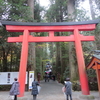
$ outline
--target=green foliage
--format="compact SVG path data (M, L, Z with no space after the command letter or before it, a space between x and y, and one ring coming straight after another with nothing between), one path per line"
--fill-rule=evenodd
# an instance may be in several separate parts
M50 60L48 53L47 48L48 43L36 43L36 71L39 72L44 73L44 71L46 64L47 61L51 61Z
M98 90L98 85L96 72L94 69L87 69L87 73L89 82L89 86L90 90Z
M2 19L6 19L8 15L9 5L8 3L3 0L0 0L0 21Z
M81 87L79 83L79 81L73 81L72 88L74 91L81 91Z
M67 77L70 77L70 72L69 67L66 67L66 68L63 75L63 79L66 80Z
M76 9L75 13L74 13L76 16L75 20L76 19L78 21L86 21L90 20L90 18L89 14L86 14L87 12L84 8L82 9Z
M9 91L11 87L11 85L0 85L0 90L3 91Z
M35 17L35 20L32 20L34 19L29 16L30 14L31 16L30 9L27 4L27 1L25 0L5 0L7 1L0 0L0 16L1 20L5 20L18 21L26 21L24 22L30 21L28 22L32 21L32 22L36 20L37 22L41 21L41 16L40 14L43 9L44 8L40 7L40 6L35 0L35 6L34 4L35 8L34 11L35 15L34 13ZM20 35L21 34L23 33L17 33L16 31L16 33L5 31L7 30L3 27L0 27L0 51L1 49L0 54L0 71L17 71L19 68L20 56L21 48L21 44L19 43L7 43L7 38L10 37L15 37ZM41 69L40 63L39 66Z
M36 22L41 22L42 20L43 15L41 13L45 12L45 8L40 6L39 3L35 2L34 9L35 7L34 12L34 20L36 20Z
M66 20L67 15L66 17L67 13L67 5L65 0L60 1L62 0L57 0L53 2L47 11L45 16L46 16L47 21L50 22L57 22L61 21Z
M12 71L12 67L15 71L18 70L19 64L19 60L18 62L20 55L19 57L20 53L20 45L16 45L16 43L8 43L7 40L8 37L10 36L14 37L12 36L16 36L19 34L16 35L10 32L6 31L5 27L1 27L0 30L0 38L1 36L0 41L0 67L1 65L0 71L4 71L4 72L8 71Z
M26 1L24 0L17 1L15 0L9 0L5 1L4 3L2 2L0 2L2 5L0 6L4 9L2 9L1 18L4 20L8 20L17 21L20 20L18 21L23 20L29 18L28 16L29 14L29 9L28 11L29 8L23 4L26 4L24 2Z
M92 91L98 91L98 83L94 81L95 82L89 82L89 89Z
M94 79L95 77L96 79L96 71L93 69L87 69L87 74L89 78L89 80L93 81Z
M35 6L34 13L34 18L35 19L31 18L30 14L31 15L30 9L27 4L26 0L6 0L6 2L5 2L2 0L0 0L0 15L1 17L0 18L4 20L19 21L23 21L28 22L26 21L33 22L35 21L40 22L41 20L41 12L45 9L39 5L35 0L34 4L35 2L34 8Z
M100 34L99 36L100 32L100 24L98 24L94 33L95 37L95 41L96 39L95 43L97 47L98 50L100 50Z

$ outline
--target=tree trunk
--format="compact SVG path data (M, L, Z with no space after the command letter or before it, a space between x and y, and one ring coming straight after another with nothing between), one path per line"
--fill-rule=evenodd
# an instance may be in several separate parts
M33 70L35 72L36 69L35 58L35 43L29 43L29 56L28 65L31 65L31 70ZM30 16L33 20L34 18L34 0L28 0L28 5L30 8L31 15ZM34 33L32 31L31 34L32 35L34 36ZM35 77L36 77L36 73L35 73Z
M61 68L60 70L61 66L61 62L60 59L61 61L60 56L60 52L61 54L60 50L61 52L60 47L60 42L57 42L56 45L56 75L60 75L61 74ZM60 83L60 76L59 77L57 76L59 78L57 78Z
M11 50L11 54L10 65L10 71L12 71L12 60L13 56L12 49Z
M77 69L76 71L77 67L75 64L75 60L73 55L75 55L75 53L73 51L75 46L73 42L69 42L69 61L70 73L70 77L72 81L76 80L78 75L77 74ZM68 0L67 4L68 16L69 21L74 21L75 15L73 14L75 10L75 0ZM69 34L70 36L70 33Z
M33 20L34 18L34 0L28 0L28 5L30 8L31 15L28 16L32 17Z
M7 72L8 69L7 64L7 56L5 52L5 50L2 46L3 56L3 72Z
M89 0L90 10L92 19L95 19L95 13L93 8L94 8L92 3L93 1L94 0Z
M90 10L92 19L95 19L95 13L93 7L94 9L93 4L93 2L92 4L93 0L89 0ZM96 41L92 42L94 43L94 49L97 50L97 46ZM96 35L94 36L98 38L98 34L94 34Z

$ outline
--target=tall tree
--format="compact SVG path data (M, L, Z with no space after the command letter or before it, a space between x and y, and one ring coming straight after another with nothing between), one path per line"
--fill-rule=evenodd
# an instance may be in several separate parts
M41 22L41 20L42 18L41 18L41 13L45 9L39 5L39 1L36 0L28 0L27 4L28 3L28 5L30 7L30 12L31 12L30 17L31 17L32 21L34 20L34 22ZM36 77L37 73L38 70L36 70L36 65L39 65L40 63L39 64L36 64L37 61L36 61L36 56L37 54L36 54L36 50L35 47L38 43L29 43L29 60L28 60L28 66L31 66L31 69L35 71L35 77ZM33 36L37 36L38 33L35 33L35 32L31 32L31 35L33 35ZM39 67L39 66L37 66L37 67ZM41 35L41 34L40 34ZM37 52L38 53L38 52ZM38 69L38 68L37 68ZM40 69L41 69L41 68Z
M30 69L35 71L36 70L36 66L35 59L36 61L35 56L35 43L29 43L29 56L28 65L32 66L30 67L32 68ZM33 20L34 18L34 0L28 0L28 3L27 1L29 8L30 6L30 10L31 14L29 15ZM32 35L34 36L34 33L32 31L31 34ZM36 73L35 74L36 76Z
M77 71L77 65L75 65L75 60L74 56L75 54L74 49L75 51L74 47L74 43L72 42L70 42L69 45L69 60L70 74L71 80L76 80L78 75L77 74L78 69ZM67 7L68 17L69 21L75 21L75 12L74 14L75 10L75 1L77 0L68 0L67 3ZM71 34L70 32L69 35Z
M90 5L90 12L91 12L91 17L92 19L95 19L100 17L100 14L99 13L100 13L100 5L99 4L100 4L100 0L94 0L93 2L92 0L89 0L89 5ZM99 28L100 24L97 27L94 33L95 36L95 39L96 41L93 42L94 48L96 50L96 49L100 49L99 41L100 42L100 37L99 34L100 33L99 30L100 28ZM98 12L99 12L99 13Z
M92 19L95 19L95 14L93 4L93 0L89 0L90 10Z

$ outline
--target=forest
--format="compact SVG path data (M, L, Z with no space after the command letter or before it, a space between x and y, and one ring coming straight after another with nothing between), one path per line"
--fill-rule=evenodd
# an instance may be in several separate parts
M100 18L100 0L49 0L50 2L49 7L45 7L40 5L40 0L0 0L0 20L3 21L7 21L28 22L36 22L36 23L40 22L44 23L53 22L71 22L86 21L98 19ZM28 53L27 70L27 71L34 70L35 74L35 77L37 77L37 73L41 73L41 79L42 81L45 71L45 67L48 62L52 65L52 72L56 77L56 78L59 82L63 83L66 78L66 77L70 77L71 81L75 84L74 89L74 90L78 89L79 85L79 78L77 60L76 56L76 52L74 42L45 42L41 43L37 42L39 43L29 43ZM1 27L0 28L0 72L14 72L19 71L20 57L22 44L17 42L15 43L8 43L7 40L8 37L16 37L23 34L20 32L10 32L6 31L5 27L3 26ZM85 65L87 65L90 61L94 52L94 50L99 50L100 48L100 38L99 34L100 30L100 25L99 23L94 31L80 31L80 35L81 34L88 36L95 36L95 41L85 42L81 42L82 44L83 53L84 57ZM95 70L91 69L86 70L89 80L89 84L92 83L91 88L91 90L97 90L97 82ZM40 37L43 36L48 36L48 32L30 32L31 35ZM74 33L70 32L57 32L56 31L55 36L69 36Z

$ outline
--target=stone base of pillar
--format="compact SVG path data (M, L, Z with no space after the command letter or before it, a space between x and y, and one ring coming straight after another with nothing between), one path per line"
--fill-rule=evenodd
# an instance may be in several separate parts
M79 99L82 100L95 100L95 97L92 95L79 95Z

